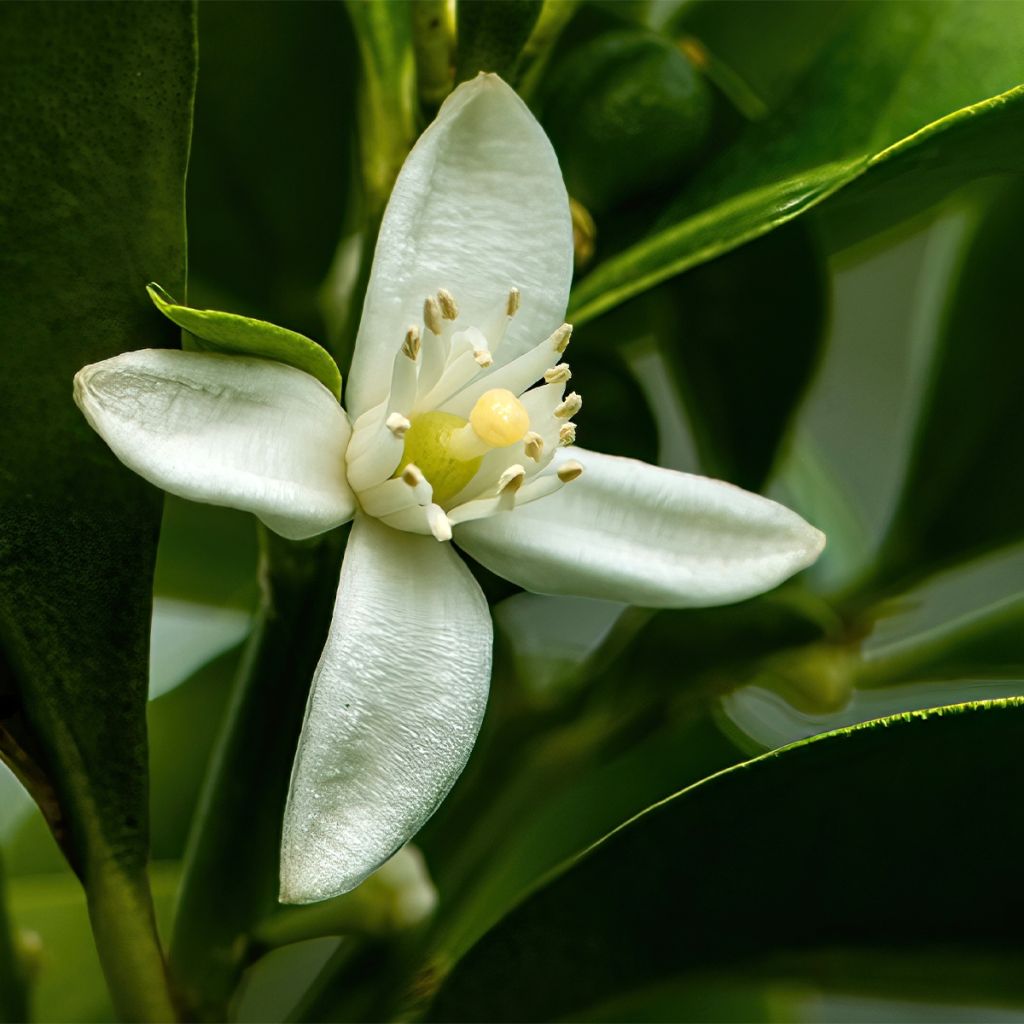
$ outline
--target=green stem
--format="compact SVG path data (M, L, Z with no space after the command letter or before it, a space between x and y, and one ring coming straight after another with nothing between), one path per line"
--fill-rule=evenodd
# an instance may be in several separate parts
M8 915L6 901L6 890L2 868L0 864L0 1022L15 1022L29 1020L28 986L24 966L19 955L13 924Z
M191 1011L203 1020L223 1020L237 981L252 955L251 930L276 908L281 818L309 685L327 634L341 561L342 537L340 530L307 544L290 544L262 531L261 574L264 595L258 624L245 659L190 839L170 950L171 971Z
M412 7L413 38L416 60L418 90L421 101L430 110L436 109L451 89L453 81L453 28L446 0L417 0Z
M163 956L159 943L149 885L144 873L139 877L123 872L112 858L90 866L85 882L89 912L98 954L117 1014L124 1021L149 1022L176 1021L178 1016L170 995Z

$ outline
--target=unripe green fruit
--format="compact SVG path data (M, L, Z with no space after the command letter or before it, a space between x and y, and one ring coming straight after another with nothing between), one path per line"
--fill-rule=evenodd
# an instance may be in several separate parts
M546 83L543 122L555 146L570 194L592 210L604 210L680 179L693 164L711 129L712 95L705 81L687 58L669 41L645 31L623 30L604 34L572 51Z

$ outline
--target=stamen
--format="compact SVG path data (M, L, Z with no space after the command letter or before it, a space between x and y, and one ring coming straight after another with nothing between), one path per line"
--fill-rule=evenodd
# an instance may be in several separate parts
M572 325L568 323L564 323L552 334L550 340L555 351L559 353L563 353L567 347L571 338L573 329Z
M498 489L501 494L515 494L521 487L525 479L525 468L521 465L515 464L504 471L500 477L498 483Z
M454 298L450 292L443 288L438 290L437 295L437 299L443 318L450 321L454 321L458 316L458 308L455 302Z
M475 349L473 353L474 359L480 367L487 368L493 364L493 357L491 353L488 349Z
M437 299L431 296L424 301L423 317L426 328L436 335L440 335L443 329L442 318L442 312Z
M512 287L509 291L506 308L506 313L509 318L514 317L520 306L520 292L518 288Z
M403 438L411 426L410 420L400 413L394 412L389 415L385 421L385 425L390 432L397 438Z
M560 446L569 446L575 443L576 439L576 424L570 422L561 426L559 432L559 442Z
M565 363L561 363L545 371L542 377L546 383L563 383L569 380L572 376L569 364Z
M421 343L421 336L419 328L412 324L408 329L402 347L402 351L405 356L411 360L415 361L420 353Z
M582 406L582 399L578 393L572 392L554 409L554 417L561 419L568 419L578 413Z
M393 515L418 506L426 506L433 502L432 488L418 468L410 463L397 478L392 478L360 492L359 499L361 506L367 514L377 517Z
M403 470L401 474L401 479L410 487L415 487L424 482L425 479L422 473L414 463L409 463Z
M583 465L575 460L567 460L559 466L556 472L559 479L564 483L568 483L576 479L582 475L584 471Z
M452 528L447 516L442 508L436 504L430 504L426 509L428 525L434 537L441 542L452 540Z
M543 452L544 442L541 435L533 431L529 431L524 437L524 449L526 456L535 462L539 462Z

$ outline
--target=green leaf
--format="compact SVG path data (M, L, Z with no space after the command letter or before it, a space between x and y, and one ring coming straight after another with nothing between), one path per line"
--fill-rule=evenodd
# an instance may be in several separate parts
M72 379L79 367L133 348L173 344L175 333L154 314L142 291L154 275L182 288L184 272L184 190L195 66L193 13L188 4L169 3L156 6L11 5L0 14L0 47L6 55L0 74L0 218L6 229L0 260L0 320L5 338L0 394L4 486L0 503L0 686L4 694L0 738L1 753L33 790L62 847L86 886L96 940L121 1015L132 1020L172 1019L145 876L147 820L145 704L151 580L161 502L159 493L120 465L86 423L71 399Z
M1020 166L1024 153L1024 88L1015 88L1024 77L1024 7L987 0L943 2L896 0L883 4L859 3L850 24L823 49L777 112L749 126L686 186L653 234L599 265L575 288L569 316L578 322L595 316L660 281L725 252L812 209L831 196L842 196L846 224L858 221L860 210L870 213L869 231L895 221L974 177Z
M300 334L267 322L235 314L209 310L198 310L176 304L169 294L158 285L152 283L147 286L148 295L161 313L188 333L192 344L185 346L197 350L258 357L281 362L306 372L321 382L340 400L341 394L341 374L331 355L317 343Z
M457 39L456 83L470 79L480 72L494 72L514 84L521 52L537 22L544 0L459 0L456 7Z
M997 946L1021 955L1019 920L1024 891L1014 864L1024 833L1024 818L1006 811L1003 795L1024 781L1018 750L1024 699L1014 698L902 715L800 742L711 777L631 820L539 888L453 968L431 1010L431 1020L538 1020L571 1015L638 988L714 970L740 971L752 959L783 951L801 961L831 949L856 951L884 946L924 956L943 947L982 951ZM956 878L999 878L1000 885L967 885ZM892 875L898 865L912 872L912 884L901 884Z
M202 67L197 84L196 115L187 186L189 261L188 300L195 306L225 309L292 326L309 337L326 338L317 300L351 206L356 170L351 156L355 130L354 112L358 59L352 27L342 4L305 2L282 4L235 0L230 4L202 3L197 6Z
M815 239L802 224L793 224L699 267L669 283L656 293L662 302L658 341L684 399L704 473L758 491L766 480L796 408L819 360L828 309L828 280Z
M916 438L904 479L901 499L879 557L881 578L891 580L1012 542L1024 537L1024 479L1008 456L1024 449L1024 423L1020 415L1020 381L1024 372L1024 347L1020 343L1020 325L1024 320L1024 297L1019 286L1020 224L1024 215L1024 187L1019 180L999 193L984 213L964 249L948 297L932 357L929 388L921 410Z

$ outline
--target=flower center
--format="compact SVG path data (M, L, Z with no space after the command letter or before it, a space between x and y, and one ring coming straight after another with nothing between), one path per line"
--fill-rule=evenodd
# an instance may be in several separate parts
M514 287L492 311L477 310L471 319L463 317L453 296L442 288L424 301L422 326L410 325L394 357L390 387L383 400L357 417L346 453L347 478L364 511L397 529L431 534L439 540L449 540L457 524L507 511L551 494L577 478L584 470L578 461L554 456L559 448L575 442L574 417L582 403L577 393L564 393L572 372L561 360L572 330L566 323L519 355L495 367L494 355L519 307L519 292Z
M470 412L468 421L452 413L437 411L421 413L413 417L405 434L403 452L396 478L410 462L416 466L431 485L435 502L442 503L449 501L469 484L480 467L484 453L494 448L505 448L523 440L530 427L529 416L521 401L508 389L490 389L478 399Z

